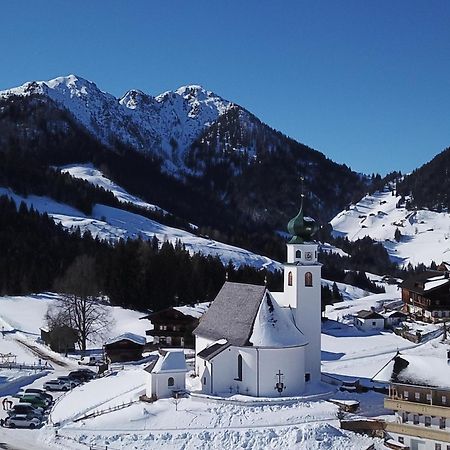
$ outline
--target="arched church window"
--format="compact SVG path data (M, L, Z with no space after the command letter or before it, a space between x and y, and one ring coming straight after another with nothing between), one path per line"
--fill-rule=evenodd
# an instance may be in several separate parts
M238 355L237 364L238 362L238 373L237 380L243 381L242 380L242 356L240 355Z
M173 377L169 377L168 380L168 387L170 387L174 386L174 379Z
M301 250L297 250L295 256L297 259L301 259Z
M305 286L308 287L312 287L312 273L310 272L306 272L305 275Z
M288 274L288 286L292 286L293 284L293 276L291 270Z

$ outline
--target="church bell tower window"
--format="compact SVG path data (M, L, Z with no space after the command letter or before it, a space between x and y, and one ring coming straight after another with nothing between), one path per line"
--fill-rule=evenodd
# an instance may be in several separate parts
M296 259L301 259L302 255L301 254L301 250L296 250L296 251L295 255Z
M312 273L310 272L306 272L305 275L305 286L308 287L312 287Z

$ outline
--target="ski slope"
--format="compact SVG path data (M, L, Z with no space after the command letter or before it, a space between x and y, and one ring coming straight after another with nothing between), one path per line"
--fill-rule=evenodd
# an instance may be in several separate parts
M403 266L410 264L415 265L422 263L428 265L433 261L439 263L450 260L450 214L444 212L440 213L427 210L408 211L404 206L398 205L400 198L387 190L382 192L377 192L372 195L367 195L355 205L351 205L349 209L341 212L331 220L334 236L345 236L352 241L368 236L384 245L392 260ZM397 228L402 235L398 243L395 239L394 235Z

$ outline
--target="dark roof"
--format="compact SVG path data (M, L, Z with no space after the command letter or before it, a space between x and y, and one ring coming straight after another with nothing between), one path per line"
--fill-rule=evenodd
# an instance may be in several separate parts
M197 354L197 356L207 361L208 361L213 358L224 350L230 346L230 344L226 343L215 343L201 351Z
M441 271L425 271L415 275L415 276L407 279L400 284L401 287L411 290L418 293L423 293L424 291L423 287L420 286L429 279L438 276L442 276L445 274Z
M265 286L228 282L225 283L208 310L202 317L198 326L193 333L199 336L214 340L226 339L230 345L241 346L249 345L249 338L251 335L254 321L260 305L266 290Z
M357 313L357 317L359 318L366 319L384 319L383 316L378 313L374 311L368 310L362 310Z

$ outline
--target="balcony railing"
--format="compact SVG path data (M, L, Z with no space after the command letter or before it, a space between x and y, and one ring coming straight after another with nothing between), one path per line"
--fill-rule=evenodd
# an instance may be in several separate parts
M420 403L416 401L408 401L392 397L384 398L384 408L393 410L419 414L429 416L433 416L446 418L450 418L450 407L441 406L424 403Z

